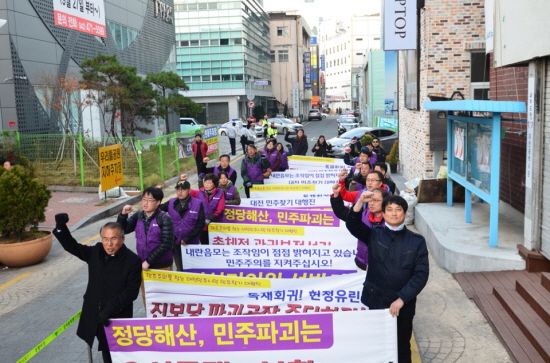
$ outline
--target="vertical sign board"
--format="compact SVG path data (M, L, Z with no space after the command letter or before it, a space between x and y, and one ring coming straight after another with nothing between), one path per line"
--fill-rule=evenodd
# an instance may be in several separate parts
M101 185L101 192L104 192L108 190L122 185L124 181L122 162L122 148L121 144L117 144L99 148L100 181Z
M417 0L384 0L384 13L383 26L384 32L383 36L384 40L384 50L412 50L417 48Z
M533 163L534 137L534 122L535 100L535 78L533 74L529 74L528 83L528 91L527 114L527 126L526 159L526 166L525 175L526 181L525 183L527 188L532 188Z
M218 150L219 146L218 141L217 127L215 126L209 126L211 127L206 127L204 130L204 140L208 146L207 152L207 156L214 153Z
M304 89L311 89L312 84L311 83L311 52L305 52L303 53L304 73Z
M54 0L53 3L55 25L90 34L100 37L106 38L105 8L104 0L88 0L84 1L66 0Z

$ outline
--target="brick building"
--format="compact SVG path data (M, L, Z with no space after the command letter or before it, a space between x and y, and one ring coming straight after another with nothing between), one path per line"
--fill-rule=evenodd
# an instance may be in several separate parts
M523 66L514 66L503 68L492 68L492 54L486 54L485 29L485 12L484 1L471 2L464 0L425 0L423 8L419 9L419 38L417 51L399 51L399 88L400 170L406 179L436 177L441 165L446 165L446 151L431 148L430 129L430 113L422 108L422 102L429 100L428 94L449 97L457 90L467 99L487 99L503 101L527 101L527 68ZM525 166L525 146L526 114L504 114L502 147L501 154L501 200L523 213L525 198L524 182Z

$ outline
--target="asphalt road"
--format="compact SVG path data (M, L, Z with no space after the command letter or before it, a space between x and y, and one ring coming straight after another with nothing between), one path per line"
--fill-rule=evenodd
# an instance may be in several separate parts
M321 121L304 121L303 124L305 133L308 138L309 149L307 155L308 156L313 156L313 153L311 151L319 136L321 135L325 136L326 140L331 138L337 136L337 130L336 125L337 115L330 115L326 118Z

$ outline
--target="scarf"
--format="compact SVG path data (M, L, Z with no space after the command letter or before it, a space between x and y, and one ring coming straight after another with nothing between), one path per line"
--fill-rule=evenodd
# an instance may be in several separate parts
M396 227L393 227L387 224L386 225L387 228L392 231L400 231L404 229L405 225L405 223L402 223L402 224Z
M375 216L374 213L369 213L368 215L368 219L371 224L373 225L377 225L381 223L382 223L383 219L383 214L378 217Z

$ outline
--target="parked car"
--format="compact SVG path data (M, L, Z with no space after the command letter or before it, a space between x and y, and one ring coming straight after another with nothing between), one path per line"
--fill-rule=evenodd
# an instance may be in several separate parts
M356 117L350 116L341 116L337 121L337 134L340 135L347 131L354 129L359 127L362 122L357 119Z
M328 115L327 113L322 112L321 114L323 119L326 119Z
M332 151L328 152L328 155L332 157L343 157L345 152L345 148L349 146L354 137L359 139L365 135L365 133L369 133L379 138L384 149L388 152L398 138L398 133L390 129L382 128L362 127L358 127L344 133L327 141L332 144Z
M195 132L199 131L201 133L205 126L206 125L200 124L196 121L196 119L189 117L180 117L180 132L195 131Z
M264 129L262 125L256 122L254 130L256 135L256 137L263 137L264 133Z
M274 122L279 134L280 133L285 134L289 131L292 133L296 133L298 129L303 129L302 125L293 121L289 119L283 118L270 118L268 121L269 123Z
M321 121L322 120L322 116L320 111L317 109L310 109L308 113L308 121L317 120Z
M236 126L235 127L237 130L238 133L243 126L243 122L242 121L230 121L223 124L218 127L218 135L223 136L227 136L227 129L230 124L231 126L233 122L235 122Z
M272 114L268 117L271 119L272 118L285 118L287 117L283 114L279 114L281 113L277 114Z

